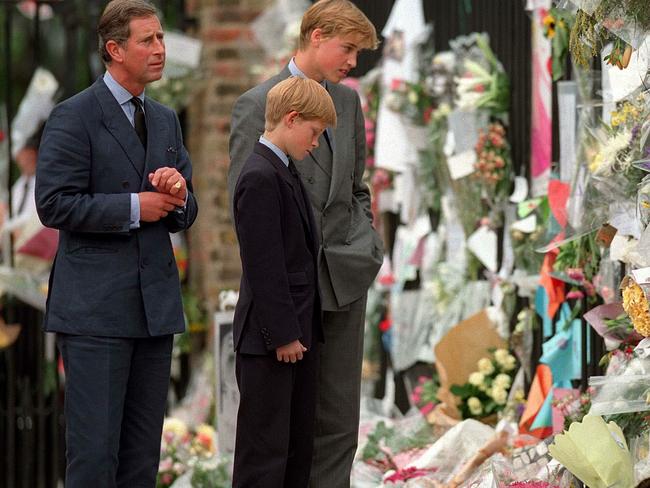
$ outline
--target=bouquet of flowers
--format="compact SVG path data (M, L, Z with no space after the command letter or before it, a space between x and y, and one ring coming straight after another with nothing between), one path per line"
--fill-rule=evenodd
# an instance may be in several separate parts
M434 97L428 92L426 83L413 83L398 79L394 79L390 87L390 92L386 95L388 107L392 110L402 114L414 124L420 126L427 125L430 119L435 103Z
M480 129L478 141L475 148L477 155L477 161L475 165L476 172L471 175L479 184L481 188L481 194L491 208L506 199L510 193L511 183L511 162L510 149L504 126L499 121L489 124L487 131Z
M646 148L648 129L647 121L650 116L650 97L647 93L630 97L619 103L617 109L611 113L610 123L600 122L595 127L585 123L581 130L581 147L578 158L583 167L578 169L573 184L572 206L578 211L574 214L570 209L570 219L574 235L580 235L592 232L608 222L616 228L626 227L626 235L634 235L642 229L632 230L628 222L634 219L635 209L639 187L646 173L643 168L648 156ZM590 111L594 108L585 106L583 110ZM583 114L583 120L590 114Z
M171 486L175 480L192 468L198 461L211 458L215 453L215 431L211 426L203 424L191 430L183 421L175 418L166 418L163 427L160 460L156 488L165 488Z
M439 387L439 383L435 374L433 377L421 376L418 379L418 383L413 390L411 396L412 404L416 406L424 416L430 413L439 402L437 396L437 392Z
M432 429L421 415L417 414L416 416L409 416L399 420L392 426L383 421L378 422L373 432L368 435L366 443L361 452L361 457L364 462L379 469L384 473L392 471L399 473L423 452L425 448L436 440Z
M517 363L515 357L505 349L490 350L490 356L480 359L477 364L478 370L470 374L467 382L462 385L453 385L450 389L451 393L458 397L460 401L459 408L464 419L470 418L483 419L499 412L505 408L508 398L508 393L512 385L513 378Z
M489 39L487 34L474 34L470 37L450 42L451 46L470 45L475 44L477 49L470 48L469 53L463 57L461 75L454 79L456 86L456 103L459 108L466 110L473 110L482 109L488 111L492 116L504 119L509 111L510 95L509 81L503 67L489 46Z
M576 20L571 30L569 42L570 51L577 63L586 67L593 56L598 55L603 46L612 41L615 43L611 54L606 57L605 61L622 69L627 67L633 50L637 48L650 30L650 13L645 0L608 0L586 1L570 0L578 9L576 16Z
M550 40L552 51L552 59L550 69L554 81L557 81L564 76L566 69L566 62L569 51L569 37L572 26L575 19L568 11L556 8L552 8L542 16L542 25L545 37Z

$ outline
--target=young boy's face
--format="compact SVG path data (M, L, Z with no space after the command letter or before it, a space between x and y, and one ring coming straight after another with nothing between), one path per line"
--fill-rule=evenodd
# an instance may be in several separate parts
M325 124L318 120L305 120L298 114L293 120L290 127L291 133L287 143L287 151L293 160L301 160L307 157L309 151L319 146L318 140L320 136L326 128Z
M317 49L313 51L315 68L320 72L322 78L334 83L338 83L349 74L349 72L357 65L357 56L360 50L360 40L357 36L349 35L347 36L337 36L329 38L320 39L317 45Z

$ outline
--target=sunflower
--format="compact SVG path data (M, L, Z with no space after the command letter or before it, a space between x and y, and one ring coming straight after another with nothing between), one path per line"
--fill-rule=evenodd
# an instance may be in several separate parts
M543 19L542 24L543 22L545 36L549 39L551 39L555 36L556 30L556 20L554 16L548 13Z

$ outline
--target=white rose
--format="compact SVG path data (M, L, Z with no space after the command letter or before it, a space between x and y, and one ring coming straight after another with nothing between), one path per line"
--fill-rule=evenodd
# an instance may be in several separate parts
M515 369L516 365L516 360L514 356L510 355L508 355L504 362L501 364L502 368L506 371L511 371Z
M478 370L485 375L489 375L493 373L494 371L494 367L491 360L487 358L483 358L479 360L478 365Z
M509 355L508 350L504 349L497 349L494 354L495 360L500 364L504 363Z
M491 395L495 402L499 405L505 405L505 404L507 400L507 392L505 389L498 386L496 386L492 388Z
M507 390L511 385L511 379L509 375L503 374L498 374L495 379L494 381L494 385L498 387L500 387Z
M468 382L473 385L479 387L483 384L485 380L485 375L480 372L474 372L469 375L469 377Z
M481 402L478 398L474 397L470 397L467 401L468 407L472 415L480 415L483 411L482 403Z
M163 432L173 432L176 436L181 437L185 436L188 431L186 424L181 420L173 417L169 417L164 420Z

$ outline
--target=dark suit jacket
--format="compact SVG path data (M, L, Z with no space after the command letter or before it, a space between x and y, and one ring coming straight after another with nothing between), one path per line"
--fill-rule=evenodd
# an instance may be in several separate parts
M288 168L269 148L258 142L241 171L234 195L234 216L243 269L239 297L234 316L234 344L237 351L248 354L266 354L297 339L309 350L313 340L322 340L320 304L316 268L318 244L312 212L299 179L292 176Z
M361 104L358 95L351 89L341 84L328 83L327 88L337 111L337 123L333 138L334 148L331 180L326 190L329 196L323 209L313 203L312 208L322 240L319 259L328 272L319 276L325 310L337 310L365 296L383 261L383 245L381 239L372 226L371 202L369 189L363 180L365 165L365 130ZM230 141L230 162L228 178L228 188L232 200L235 192L235 186L242 167L264 129L264 120L267 93L274 86L291 75L286 66L279 74L241 95L233 106ZM312 183L315 164L308 156L303 162L296 162L305 185L309 187Z
M48 119L40 147L36 178L36 199L38 213L44 225L60 230L59 246L50 278L45 323L45 330L82 335L133 337L178 333L185 330L178 274L168 233L187 229L197 217L197 203L191 189L191 164L183 142L178 120L174 112L149 98L144 101L149 144L145 153L137 134L101 77L92 86L57 106ZM170 213L166 218L154 223L140 222L140 229L130 230L130 193L153 190L146 175L163 166L176 167L188 182L188 200L184 211Z

